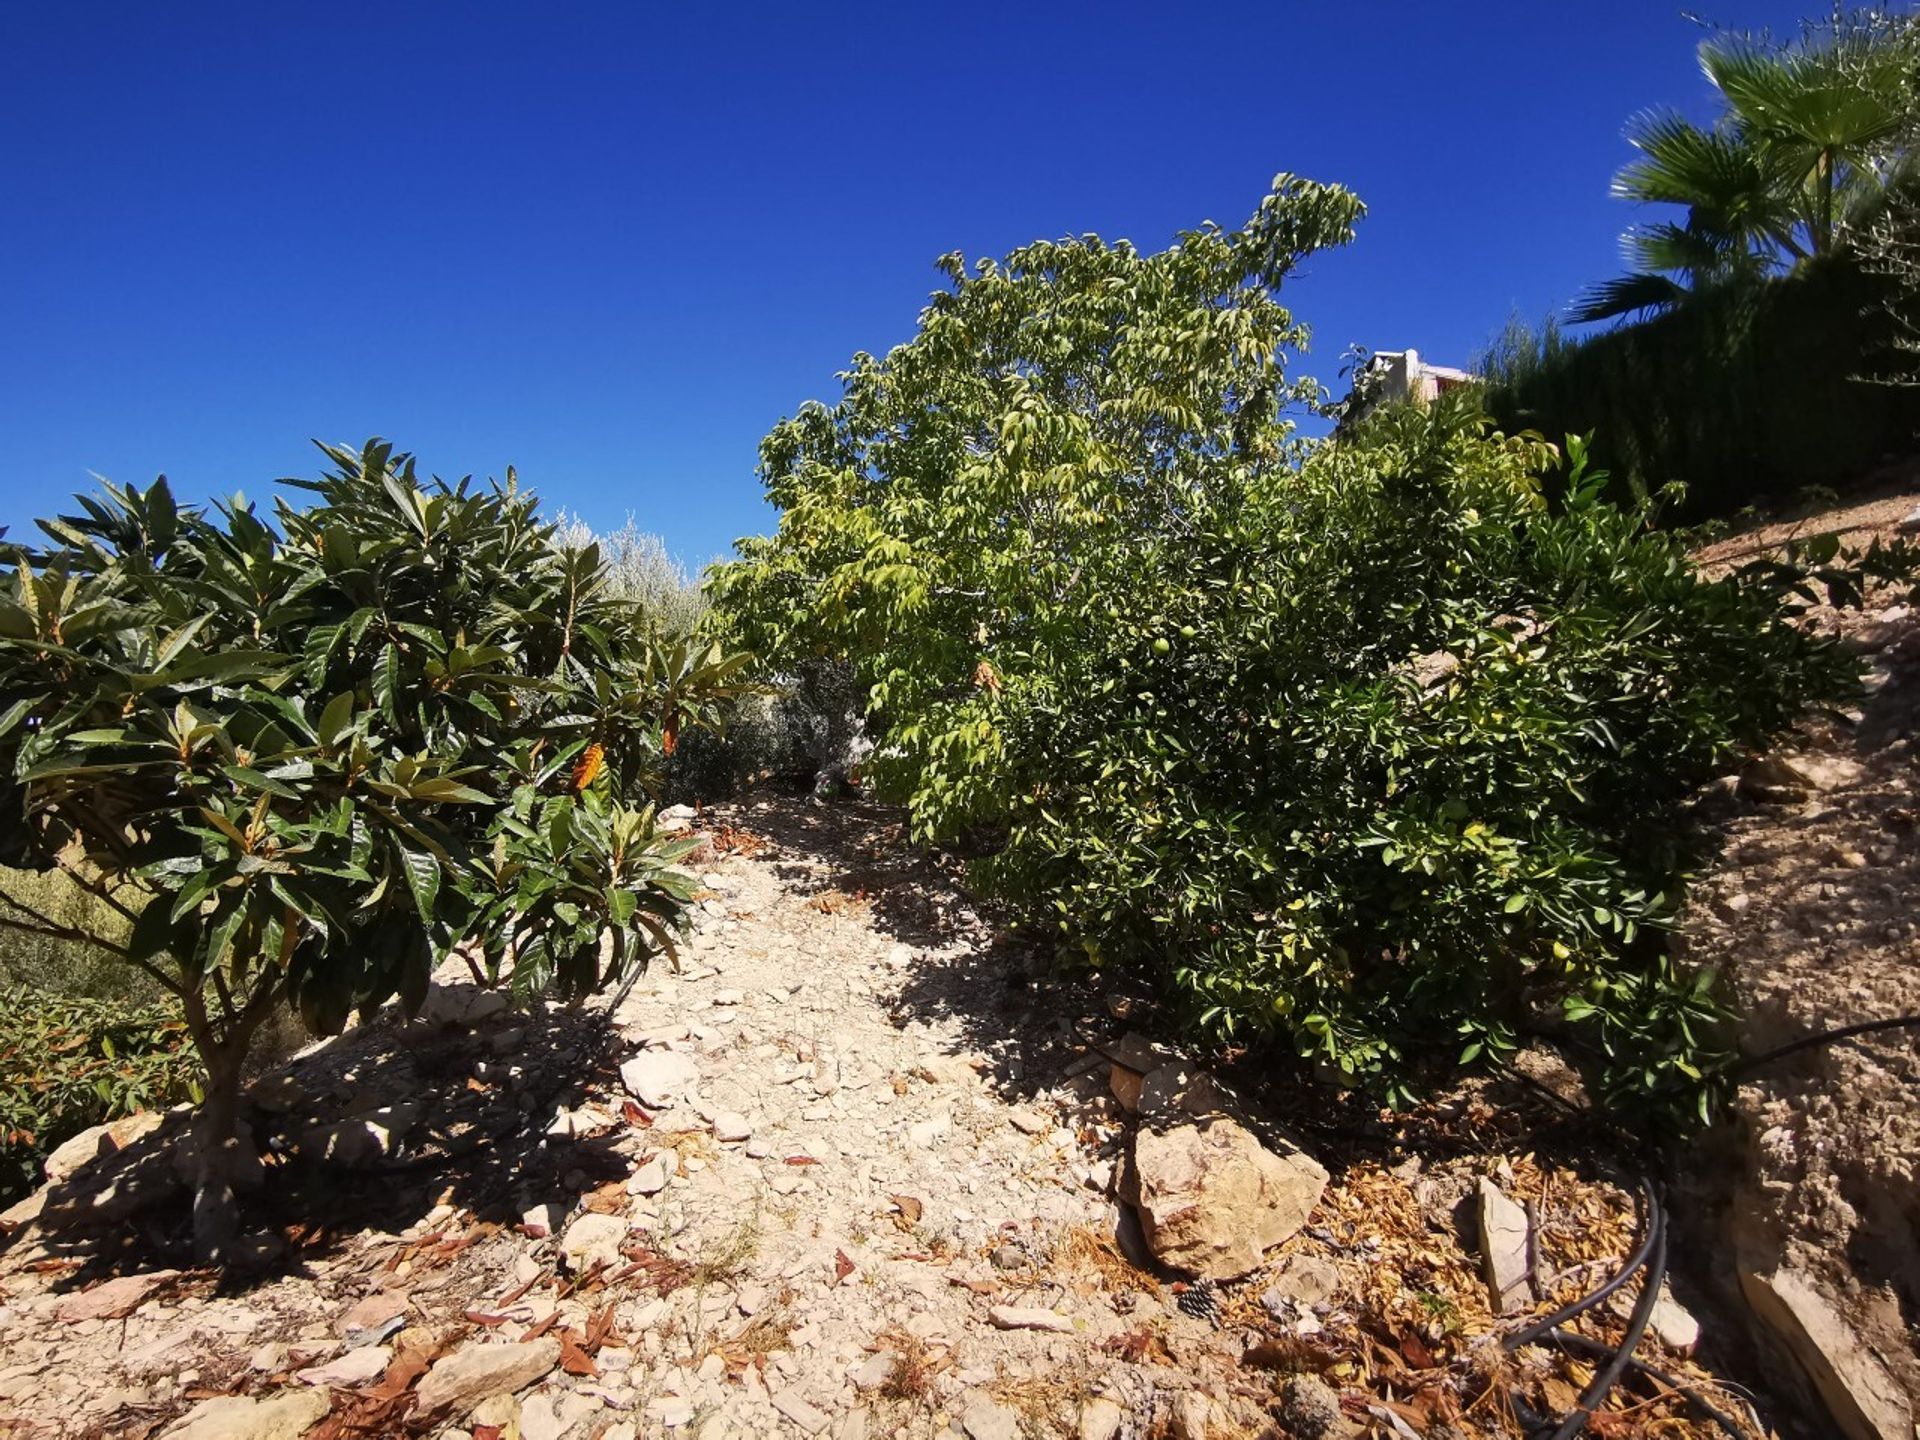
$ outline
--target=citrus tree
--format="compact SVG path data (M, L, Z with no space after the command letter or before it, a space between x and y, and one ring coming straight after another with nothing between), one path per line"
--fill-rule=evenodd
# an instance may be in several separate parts
M208 512L178 505L163 479L144 492L110 486L73 516L39 522L50 545L13 548L13 584L0 601L0 758L7 776L6 849L63 869L126 913L131 937L113 948L176 997L208 1077L195 1128L195 1249L210 1262L231 1251L238 1092L250 1039L276 1007L291 1005L317 1034L393 999L417 1008L437 962L458 949L483 976L576 998L671 945L691 883L671 867L686 847L656 834L642 796L649 774L681 730L710 723L745 662L659 638L642 609L611 597L597 549L561 547L509 470L504 486L420 479L412 459L375 440L357 453L323 446L333 468L318 481L287 482L314 497L309 507L282 498L271 521L240 499Z
M1715 1047L1716 983L1672 967L1659 933L1675 916L1688 856L1681 804L1689 790L1849 683L1846 657L1791 627L1780 575L1706 580L1646 513L1609 506L1577 457L1551 508L1539 479L1562 458L1540 439L1493 436L1469 405L1389 411L1318 448L1297 443L1281 403L1317 394L1281 368L1304 334L1275 289L1314 249L1346 240L1361 207L1346 192L1285 176L1242 230L1202 228L1157 255L1091 238L1036 245L970 271L954 260L914 339L883 358L856 357L838 405L807 407L766 438L763 471L782 523L713 580L721 618L780 664L828 653L858 666L882 741L868 772L906 805L919 836L972 841L974 880L1073 963L1132 966L1154 977L1185 1022L1217 1040L1285 1046L1355 1079L1404 1088L1429 1064L1472 1061L1542 1027L1591 1045L1616 1091L1693 1102Z

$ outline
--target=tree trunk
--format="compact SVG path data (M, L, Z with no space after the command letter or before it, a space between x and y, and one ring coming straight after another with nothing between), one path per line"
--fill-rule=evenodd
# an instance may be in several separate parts
M195 1259L200 1265L225 1267L232 1261L238 1230L238 1211L233 1182L237 1167L237 1126L241 1072L245 1043L237 1047L222 1046L204 1055L208 1070L208 1088L193 1127L196 1165L192 1220Z

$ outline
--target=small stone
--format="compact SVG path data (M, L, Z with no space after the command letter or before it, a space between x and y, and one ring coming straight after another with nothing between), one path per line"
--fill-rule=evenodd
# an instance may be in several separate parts
M1669 1287L1663 1282L1660 1293L1656 1299L1649 1319L1649 1328L1656 1338L1669 1349L1681 1355L1691 1354L1700 1338L1700 1325L1696 1318L1674 1298ZM1634 1298L1623 1292L1614 1297L1611 1308L1623 1318L1629 1316L1634 1308Z
M337 1323L336 1328L350 1347L379 1343L400 1328L408 1308L408 1295L402 1291L385 1291L364 1298L348 1309Z
M626 1189L631 1194L645 1196L656 1194L667 1186L674 1172L674 1158L671 1152L662 1151L656 1154L636 1169L626 1182Z
M631 1058L621 1066L620 1073L623 1085L643 1105L650 1109L663 1109L691 1091L698 1078L698 1067L692 1058L679 1052L664 1050L648 1050Z
M1332 1263L1315 1256L1298 1255L1287 1258L1275 1276L1273 1284L1267 1294L1277 1294L1299 1306L1312 1307L1329 1300L1340 1288L1340 1273Z
M557 1201L548 1201L531 1207L522 1214L521 1225L530 1238L546 1238L557 1233L564 1225L572 1207Z
M1021 1108L1010 1111L1008 1116L1009 1122L1014 1128L1028 1135L1038 1135L1049 1128L1049 1121L1037 1112L1027 1108Z
M931 1148L951 1133L951 1116L944 1113L909 1126L909 1138L916 1147L923 1149Z
M870 1391L882 1387L891 1379L899 1363L899 1357L891 1351L880 1350L849 1372L849 1379L859 1391Z
M751 1127L744 1115L734 1111L725 1111L715 1114L712 1122L714 1138L721 1143L741 1143L751 1136Z
M743 992L737 989L722 989L716 991L712 998L712 1003L719 1007L733 1007L741 1005L744 1000Z
M1530 1305L1534 1299L1529 1278L1529 1223L1524 1209L1507 1197L1493 1181L1482 1176L1478 1183L1476 1208L1479 1221L1479 1244L1491 1307L1496 1315L1511 1314Z
M547 1335L538 1340L518 1343L470 1343L438 1359L418 1387L414 1414L427 1417L443 1410L460 1415L489 1395L520 1391L552 1370L560 1355L559 1339Z
M1020 1440L1021 1431L1017 1414L984 1394L976 1394L969 1401L961 1417L962 1430L969 1440Z
M1212 1431L1210 1420L1212 1406L1207 1396L1199 1391L1188 1390L1174 1394L1170 1422L1170 1431L1175 1440L1207 1440Z
M1322 1440L1337 1433L1346 1422L1337 1393L1315 1375L1301 1372L1291 1377L1283 1388L1277 1417L1288 1430L1302 1440Z
M617 1265L621 1258L620 1249L625 1240L628 1228L623 1217L589 1212L580 1216L569 1225L561 1241L562 1260L570 1269L583 1272L598 1264L607 1269Z
M1078 1421L1077 1440L1115 1440L1126 1417L1120 1406L1106 1397L1097 1396L1088 1400L1082 1405Z
M385 1373L389 1358L388 1348L379 1344L350 1349L341 1357L324 1365L306 1368L297 1372L296 1378L309 1386L351 1388L368 1383Z
M691 1400L677 1395L658 1396L648 1403L647 1410L660 1420L661 1424L669 1428L683 1427L692 1421L696 1408Z
M830 1417L809 1402L794 1389L784 1389L771 1394L772 1406L808 1436L816 1435L826 1428Z
M1071 1334L1074 1329L1073 1320L1048 1309L1010 1306L993 1306L989 1312L990 1321L996 1328L1012 1330L1028 1329Z
M1002 1245L995 1248L990 1256L990 1263L997 1269L1008 1271L1025 1268L1027 1264L1027 1256L1019 1248L1011 1245Z

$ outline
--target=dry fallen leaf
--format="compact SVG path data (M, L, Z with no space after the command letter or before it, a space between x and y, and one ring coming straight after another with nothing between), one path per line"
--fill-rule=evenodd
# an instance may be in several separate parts
M570 1331L561 1336L560 1368L566 1373L577 1377L598 1378L599 1372L594 1360L576 1340Z
M899 1209L909 1225L917 1225L922 1218L924 1211L923 1203L912 1195L895 1194L888 1197Z
M835 1274L834 1285L836 1286L848 1276L854 1273L857 1268L852 1260L848 1257L843 1249L837 1249L835 1259Z

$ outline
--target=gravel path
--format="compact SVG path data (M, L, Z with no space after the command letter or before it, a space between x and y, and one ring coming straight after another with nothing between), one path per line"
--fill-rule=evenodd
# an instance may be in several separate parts
M392 1127L365 1181L337 1193L352 1229L283 1227L303 1248L298 1263L239 1293L217 1294L212 1277L126 1265L122 1243L24 1233L0 1265L0 1435L250 1436L414 1433L485 1440L630 1440L634 1436L892 1435L1143 1434L1184 1402L1190 1421L1231 1420L1234 1397L1194 1398L1201 1373L1231 1363L1213 1331L1116 1250L1111 1178L1121 1139L1104 1060L1088 1043L1113 1031L1109 1017L1042 987L930 862L913 858L883 811L782 802L710 817L720 848L699 861L705 890L680 972L659 964L625 993L580 1015L512 1016L462 986L434 998L429 1015L462 1024L367 1025L293 1063L301 1108ZM126 1310L86 1282L118 1254L112 1273L141 1272ZM84 1372L64 1363L75 1345L90 1347ZM424 1382L408 1357L436 1359ZM453 1397L430 1422L424 1401Z

